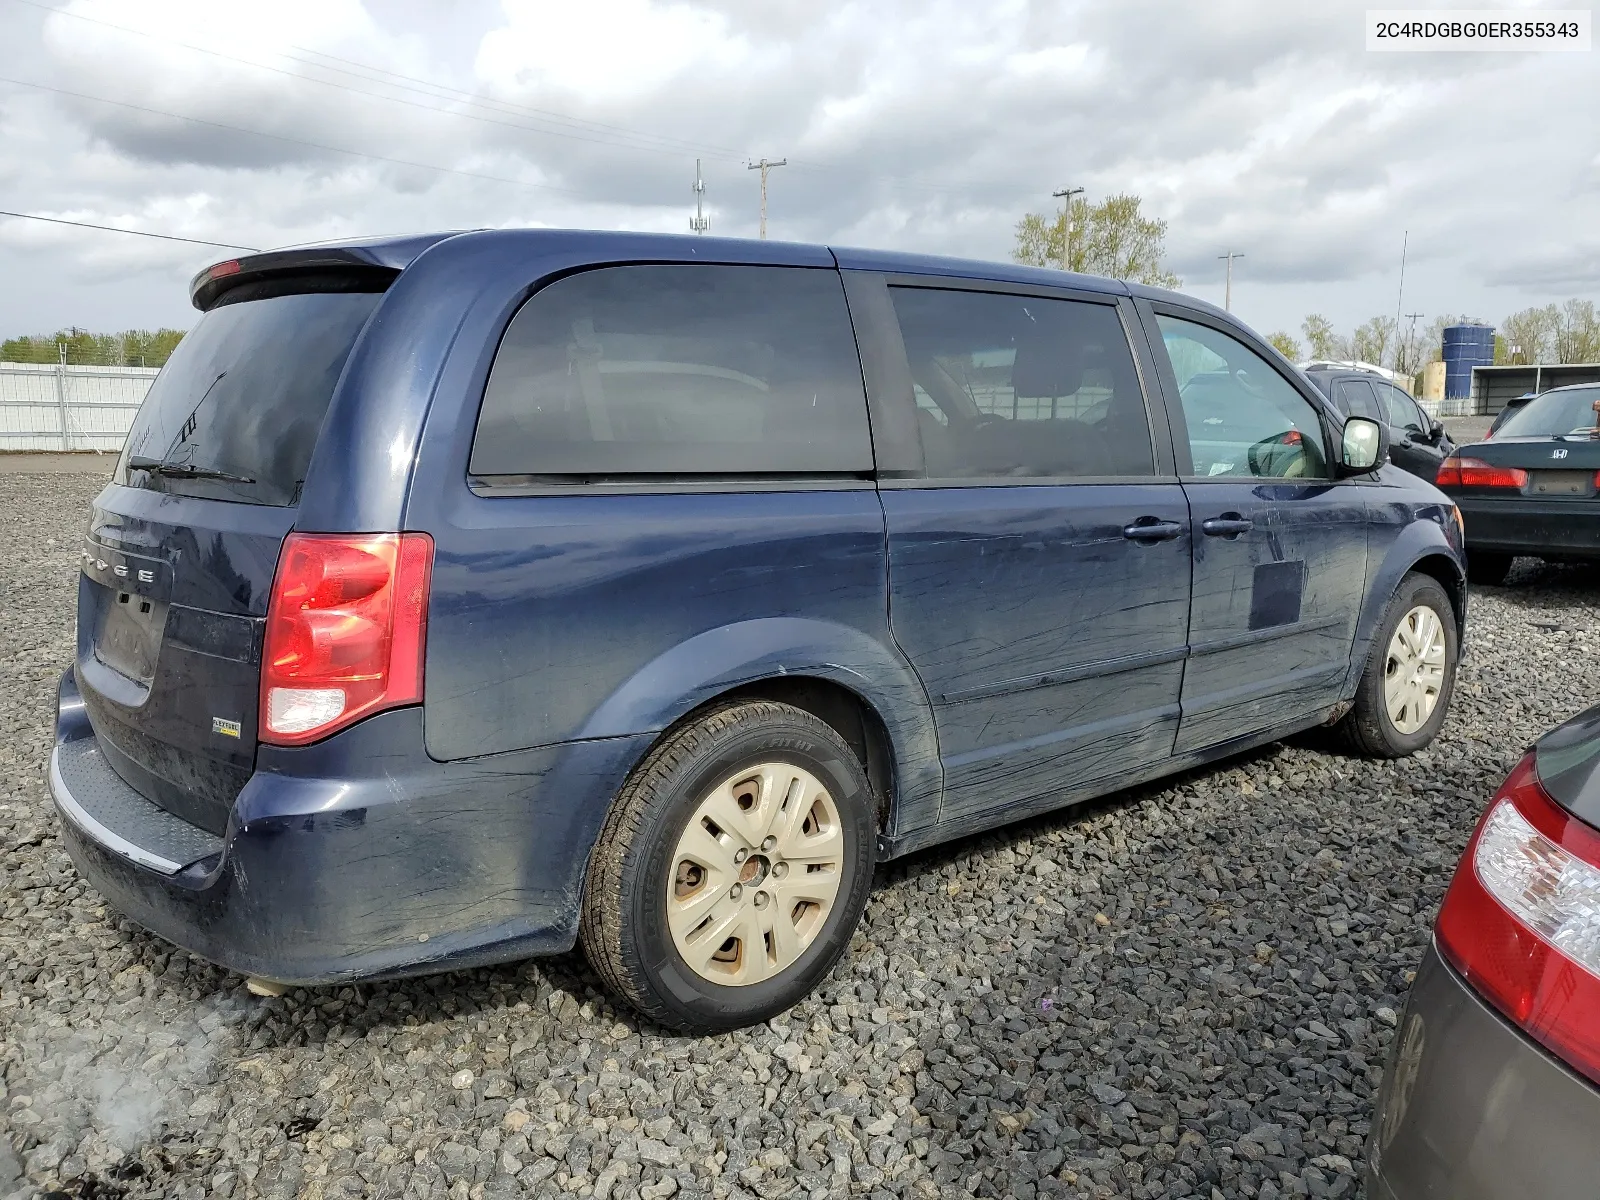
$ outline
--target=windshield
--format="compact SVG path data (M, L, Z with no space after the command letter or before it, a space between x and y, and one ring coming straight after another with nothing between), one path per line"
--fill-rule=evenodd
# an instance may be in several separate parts
M224 305L207 312L181 342L151 388L133 424L115 476L118 484L177 494L275 506L295 505L329 401L354 343L382 294L338 292L288 295ZM160 463L171 469L140 469Z
M1596 428L1598 414L1595 405L1600 399L1600 386L1547 392L1532 400L1505 421L1495 435L1497 439L1513 437L1545 437Z

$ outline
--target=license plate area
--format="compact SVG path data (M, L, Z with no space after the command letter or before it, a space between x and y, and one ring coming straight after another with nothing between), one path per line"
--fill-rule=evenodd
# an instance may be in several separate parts
M95 657L119 673L147 687L154 677L167 617L167 605L130 591L116 591L102 587L100 596L101 616L93 646Z
M1532 473L1530 492L1535 495L1548 496L1589 496L1594 490L1594 474L1586 471L1537 471Z

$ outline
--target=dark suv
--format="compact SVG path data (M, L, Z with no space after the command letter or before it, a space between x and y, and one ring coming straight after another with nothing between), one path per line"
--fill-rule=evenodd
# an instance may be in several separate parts
M1344 416L1358 416L1380 421L1385 425L1390 445L1390 457L1394 464L1432 483L1440 465L1456 449L1441 422L1425 413L1411 395L1375 372L1349 369L1313 363L1304 372L1325 396L1331 399Z
M193 282L200 319L148 394L111 483L95 501L83 553L76 662L63 678L51 782L74 862L116 907L158 934L270 986L416 973L567 950L579 939L606 982L650 1017L679 1028L726 1029L778 1013L816 985L847 945L878 861L1330 722L1366 754L1403 755L1429 742L1445 718L1465 611L1461 529L1440 493L1383 463L1380 426L1342 417L1225 313L1170 293L1021 267L770 243L555 231L488 231L280 251L217 264Z

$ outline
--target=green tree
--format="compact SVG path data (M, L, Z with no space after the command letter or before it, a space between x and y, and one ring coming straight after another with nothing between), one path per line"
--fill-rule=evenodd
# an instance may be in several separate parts
M1561 308L1555 332L1555 353L1559 363L1600 363L1600 320L1593 300L1569 299Z
M1555 361L1557 337L1562 315L1558 306L1551 304L1543 307L1531 307L1509 315L1500 324L1499 331L1506 341L1506 362L1513 365L1533 365Z
M1351 344L1351 356L1356 360L1379 366L1383 365L1386 356L1395 339L1396 325L1394 317L1376 316L1356 328Z
M51 334L41 334L8 339L0 343L0 361L52 364L63 361L71 365L145 366L162 367L184 335L183 331L165 328L154 330L129 330L116 334L97 334L74 327Z
M1267 336L1266 340L1286 358L1291 362L1298 362L1301 357L1301 346L1291 334L1286 331L1278 331Z
M1310 358L1314 360L1326 360L1342 358L1340 340L1333 330L1332 324L1324 315L1313 313L1306 317L1302 324L1302 331L1309 347Z
M1060 268L1064 261L1070 270L1169 288L1181 286L1181 279L1164 268L1166 221L1142 216L1140 197L1120 193L1094 205L1076 196L1071 203L1071 243L1068 247L1068 209L1065 205L1051 215L1028 212L1016 226L1013 256L1016 261L1035 266Z

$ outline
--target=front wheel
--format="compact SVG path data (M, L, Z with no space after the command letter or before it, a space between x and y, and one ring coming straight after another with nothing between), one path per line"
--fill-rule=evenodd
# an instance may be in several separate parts
M800 709L767 700L720 707L663 738L630 777L616 799L593 852L582 909L581 940L592 965L611 989L646 1016L665 1026L696 1034L723 1031L764 1021L791 1007L816 987L845 950L867 899L875 860L876 825L869 783L856 755L832 727Z
M1357 691L1354 706L1337 727L1348 747L1357 753L1374 758L1397 758L1414 753L1432 742L1442 726L1454 685L1458 654L1458 632L1454 610L1438 581L1414 572L1402 579L1377 631Z

